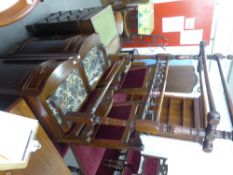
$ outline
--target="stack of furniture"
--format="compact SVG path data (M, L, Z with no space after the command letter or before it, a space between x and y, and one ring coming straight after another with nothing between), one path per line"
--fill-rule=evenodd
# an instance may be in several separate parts
M71 49L64 53L64 48L73 48L74 43L70 42L68 46L59 41L60 45L55 44L55 40L46 41L46 47L42 47L40 41L24 43L14 55L2 58L1 69L7 77L1 77L0 93L21 95L27 102L41 124L54 142L59 143L65 143L71 147L80 162L80 167L84 172L88 171L82 155L97 155L93 161L93 174L99 172L98 168L102 166L127 172L124 168L129 163L122 163L118 155L122 154L122 150L139 150L144 149L139 137L140 133L192 141L200 143L205 151L210 152L213 148L213 140L217 138L232 139L232 133L215 130L220 119L214 105L206 71L206 65L205 44L201 43L201 54L197 56L190 56L159 54L154 56L156 63L148 66L136 61L149 57L148 56L120 54L107 56L105 50L95 34L86 38L77 50ZM202 90L207 90L208 98L203 92L198 98L188 99L166 96L166 87L169 70L169 61L173 59L180 59L191 58L199 60L199 68ZM206 102L210 104L210 111L207 111ZM196 80L195 75L191 84L195 85ZM210 60L216 57L209 55ZM17 73L17 84L14 79ZM37 52L39 47L40 54ZM113 153L110 149L114 149Z
M116 28L112 30L108 30L109 34L98 32L100 35L92 34L102 28L103 21L94 19L101 19L104 11L110 16L114 16L109 5L106 9L96 8L80 11L59 12L51 15L44 21L28 27L30 31L42 38L30 38L13 50L11 55L2 56L0 67L0 93L10 95L17 95L23 97L34 114L61 154L65 153L67 146L71 147L84 174L111 174L117 171L123 174L140 174L160 173L167 174L167 167L164 159L141 155L140 151L144 148L140 138L140 134L148 134L197 142L201 144L205 152L211 152L213 148L213 142L215 138L233 139L232 132L218 131L216 127L220 121L220 116L215 107L209 82L206 63L207 57L205 53L205 43L201 42L199 55L193 56L162 54L150 56L126 54L117 54L109 55L106 51L117 34ZM189 99L170 96L166 95L166 89L180 89L179 84L174 83L170 84L172 80L181 78L170 75L174 69L169 66L170 60L185 58L197 59L199 63L198 71L202 91L199 97ZM184 89L190 92L198 81L192 67L184 72L191 71L189 80L190 84ZM148 58L154 59L155 63L151 65L146 65L140 61ZM226 96L230 112L232 115L232 104L226 89ZM207 58L217 60L221 76L221 65L217 56L210 56ZM53 31L53 38L44 37ZM90 162L85 163L90 156ZM204 92L206 91L208 96Z
M100 36L100 40L102 44L106 47L108 53L112 54L118 52L120 49L120 44L119 35L117 30L116 23L113 11L111 5L106 7L99 7L82 9L71 11L64 11L51 14L46 18L41 21L37 22L37 23L26 26L27 30L35 37L58 37L56 36L62 37L74 35L89 34L96 33ZM106 20L109 23L106 26Z
M53 141L61 143L66 143L71 146L79 159L85 152L89 154L96 150L95 153L102 153L98 160L104 161L104 155L108 158L113 158L107 156L109 151L107 148L128 149L143 149L138 134L132 127L130 123L120 127L122 119L132 121L136 119L136 112L138 104L128 103L114 103L112 95L118 88L121 93L125 90L129 92L129 88L137 93L137 87L144 84L145 94L147 85L145 78L149 78L155 70L154 66L141 68L136 64L132 63L130 59L119 57L111 57L107 58L104 48L99 43L98 35L92 35L85 38L83 43L79 45L71 40L64 42L60 40L42 40L44 41L33 40L24 43L16 50L15 55L2 57L1 71L5 72L14 68L14 74L9 74L9 77L2 77L3 86L1 88L1 93L12 94L23 96ZM133 86L129 84L128 79L132 82L132 74L138 72L143 72L146 76ZM102 146L104 149L75 146L78 144L92 146ZM18 79L16 85L14 77ZM130 73L126 75L130 67ZM109 127L108 122L113 123ZM63 53L65 47L67 52ZM90 122L91 119L95 123Z

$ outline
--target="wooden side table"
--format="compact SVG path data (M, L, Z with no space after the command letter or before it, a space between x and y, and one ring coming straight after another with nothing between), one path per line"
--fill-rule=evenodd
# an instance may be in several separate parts
M42 145L41 149L33 153L32 154L29 160L29 162L26 168L25 169L21 169L5 171L0 172L0 175L71 175L71 173L65 164L65 163L62 158L57 151L41 126L39 126L36 138L40 143ZM20 115L31 118L35 118L34 114L32 112L29 107L26 103L22 98L20 98L14 102L8 109L7 111L15 114Z

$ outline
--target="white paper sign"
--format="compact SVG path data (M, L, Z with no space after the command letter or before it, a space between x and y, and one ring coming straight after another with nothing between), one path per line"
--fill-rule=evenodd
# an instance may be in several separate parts
M170 32L180 32L184 30L184 16L176 16L178 17L174 17L162 18L162 29L163 33Z
M195 18L186 18L185 21L185 29L194 29L195 27Z
M17 168L21 167L21 168L26 166L30 154L31 143L32 142L38 127L38 123L37 120L28 118L21 116L2 111L0 111L0 137L1 141L0 146L0 171L3 170Z
M203 36L203 29L199 29L197 30L185 30L181 32L180 40L180 44L182 45L191 44L199 44L200 42L201 40L202 42Z

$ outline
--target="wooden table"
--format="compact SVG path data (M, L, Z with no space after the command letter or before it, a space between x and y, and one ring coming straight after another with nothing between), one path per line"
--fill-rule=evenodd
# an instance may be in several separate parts
M71 175L71 173L67 167L64 161L55 148L45 132L42 128L43 127L39 126L36 138L41 144L42 145L41 149L31 154L31 156L28 165L25 169L12 170L8 171L4 171L0 172L0 175ZM32 112L26 103L22 98L20 98L12 104L8 109L7 111L8 111L15 114L20 115L31 118L35 118L34 114Z

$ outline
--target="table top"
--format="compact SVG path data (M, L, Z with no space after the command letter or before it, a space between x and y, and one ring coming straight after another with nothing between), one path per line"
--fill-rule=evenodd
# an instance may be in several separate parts
M71 175L71 173L67 167L64 161L55 148L45 132L42 128L43 127L39 126L36 138L40 143L42 145L41 149L37 150L36 152L32 153L27 166L25 169L12 170L8 171L4 171L0 172L0 175L54 175ZM26 103L22 98L20 98L10 106L7 111L8 111L15 114L20 115L31 118L35 118L34 114L32 112L29 107Z

